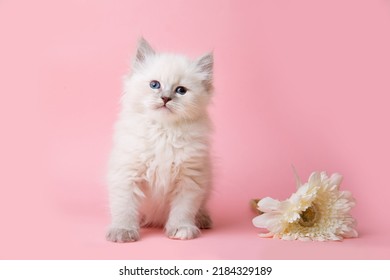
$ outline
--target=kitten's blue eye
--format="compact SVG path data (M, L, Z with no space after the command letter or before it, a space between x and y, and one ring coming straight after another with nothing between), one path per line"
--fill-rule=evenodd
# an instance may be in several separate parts
M161 86L159 82L155 80L154 80L150 82L150 87L153 89L159 89Z
M184 95L187 91L187 89L185 87L181 86L180 86L176 88L175 91L177 93L181 95Z

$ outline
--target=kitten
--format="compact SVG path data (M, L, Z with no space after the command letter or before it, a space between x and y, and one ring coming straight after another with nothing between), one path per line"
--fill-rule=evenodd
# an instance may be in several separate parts
M108 182L112 222L106 236L107 240L115 242L129 242L139 240L139 226L164 226L167 237L175 239L192 239L199 235L201 228L211 228L211 220L205 206L211 187L211 168L209 152L209 135L211 131L211 123L206 110L212 94L213 55L209 53L193 61L184 56L172 54L156 53L142 37L138 44L137 52L133 62L133 73L125 78L121 112L115 127L114 146L109 163Z

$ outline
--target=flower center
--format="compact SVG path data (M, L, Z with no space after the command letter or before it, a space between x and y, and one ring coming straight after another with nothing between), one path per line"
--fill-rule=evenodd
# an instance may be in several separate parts
M314 225L315 223L319 218L319 212L316 205L314 204L313 204L300 214L300 218L298 221L301 226L306 227L310 227Z

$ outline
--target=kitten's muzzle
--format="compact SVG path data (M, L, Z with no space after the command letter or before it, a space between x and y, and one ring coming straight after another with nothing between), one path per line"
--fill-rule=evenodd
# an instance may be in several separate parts
M173 100L169 97L164 96L160 98L163 100L164 104L164 107L169 101Z

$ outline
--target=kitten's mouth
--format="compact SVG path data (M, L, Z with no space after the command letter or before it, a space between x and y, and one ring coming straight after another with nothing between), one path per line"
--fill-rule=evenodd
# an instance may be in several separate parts
M166 105L162 105L162 106L155 108L158 110L160 110L172 112L170 108L169 109Z

